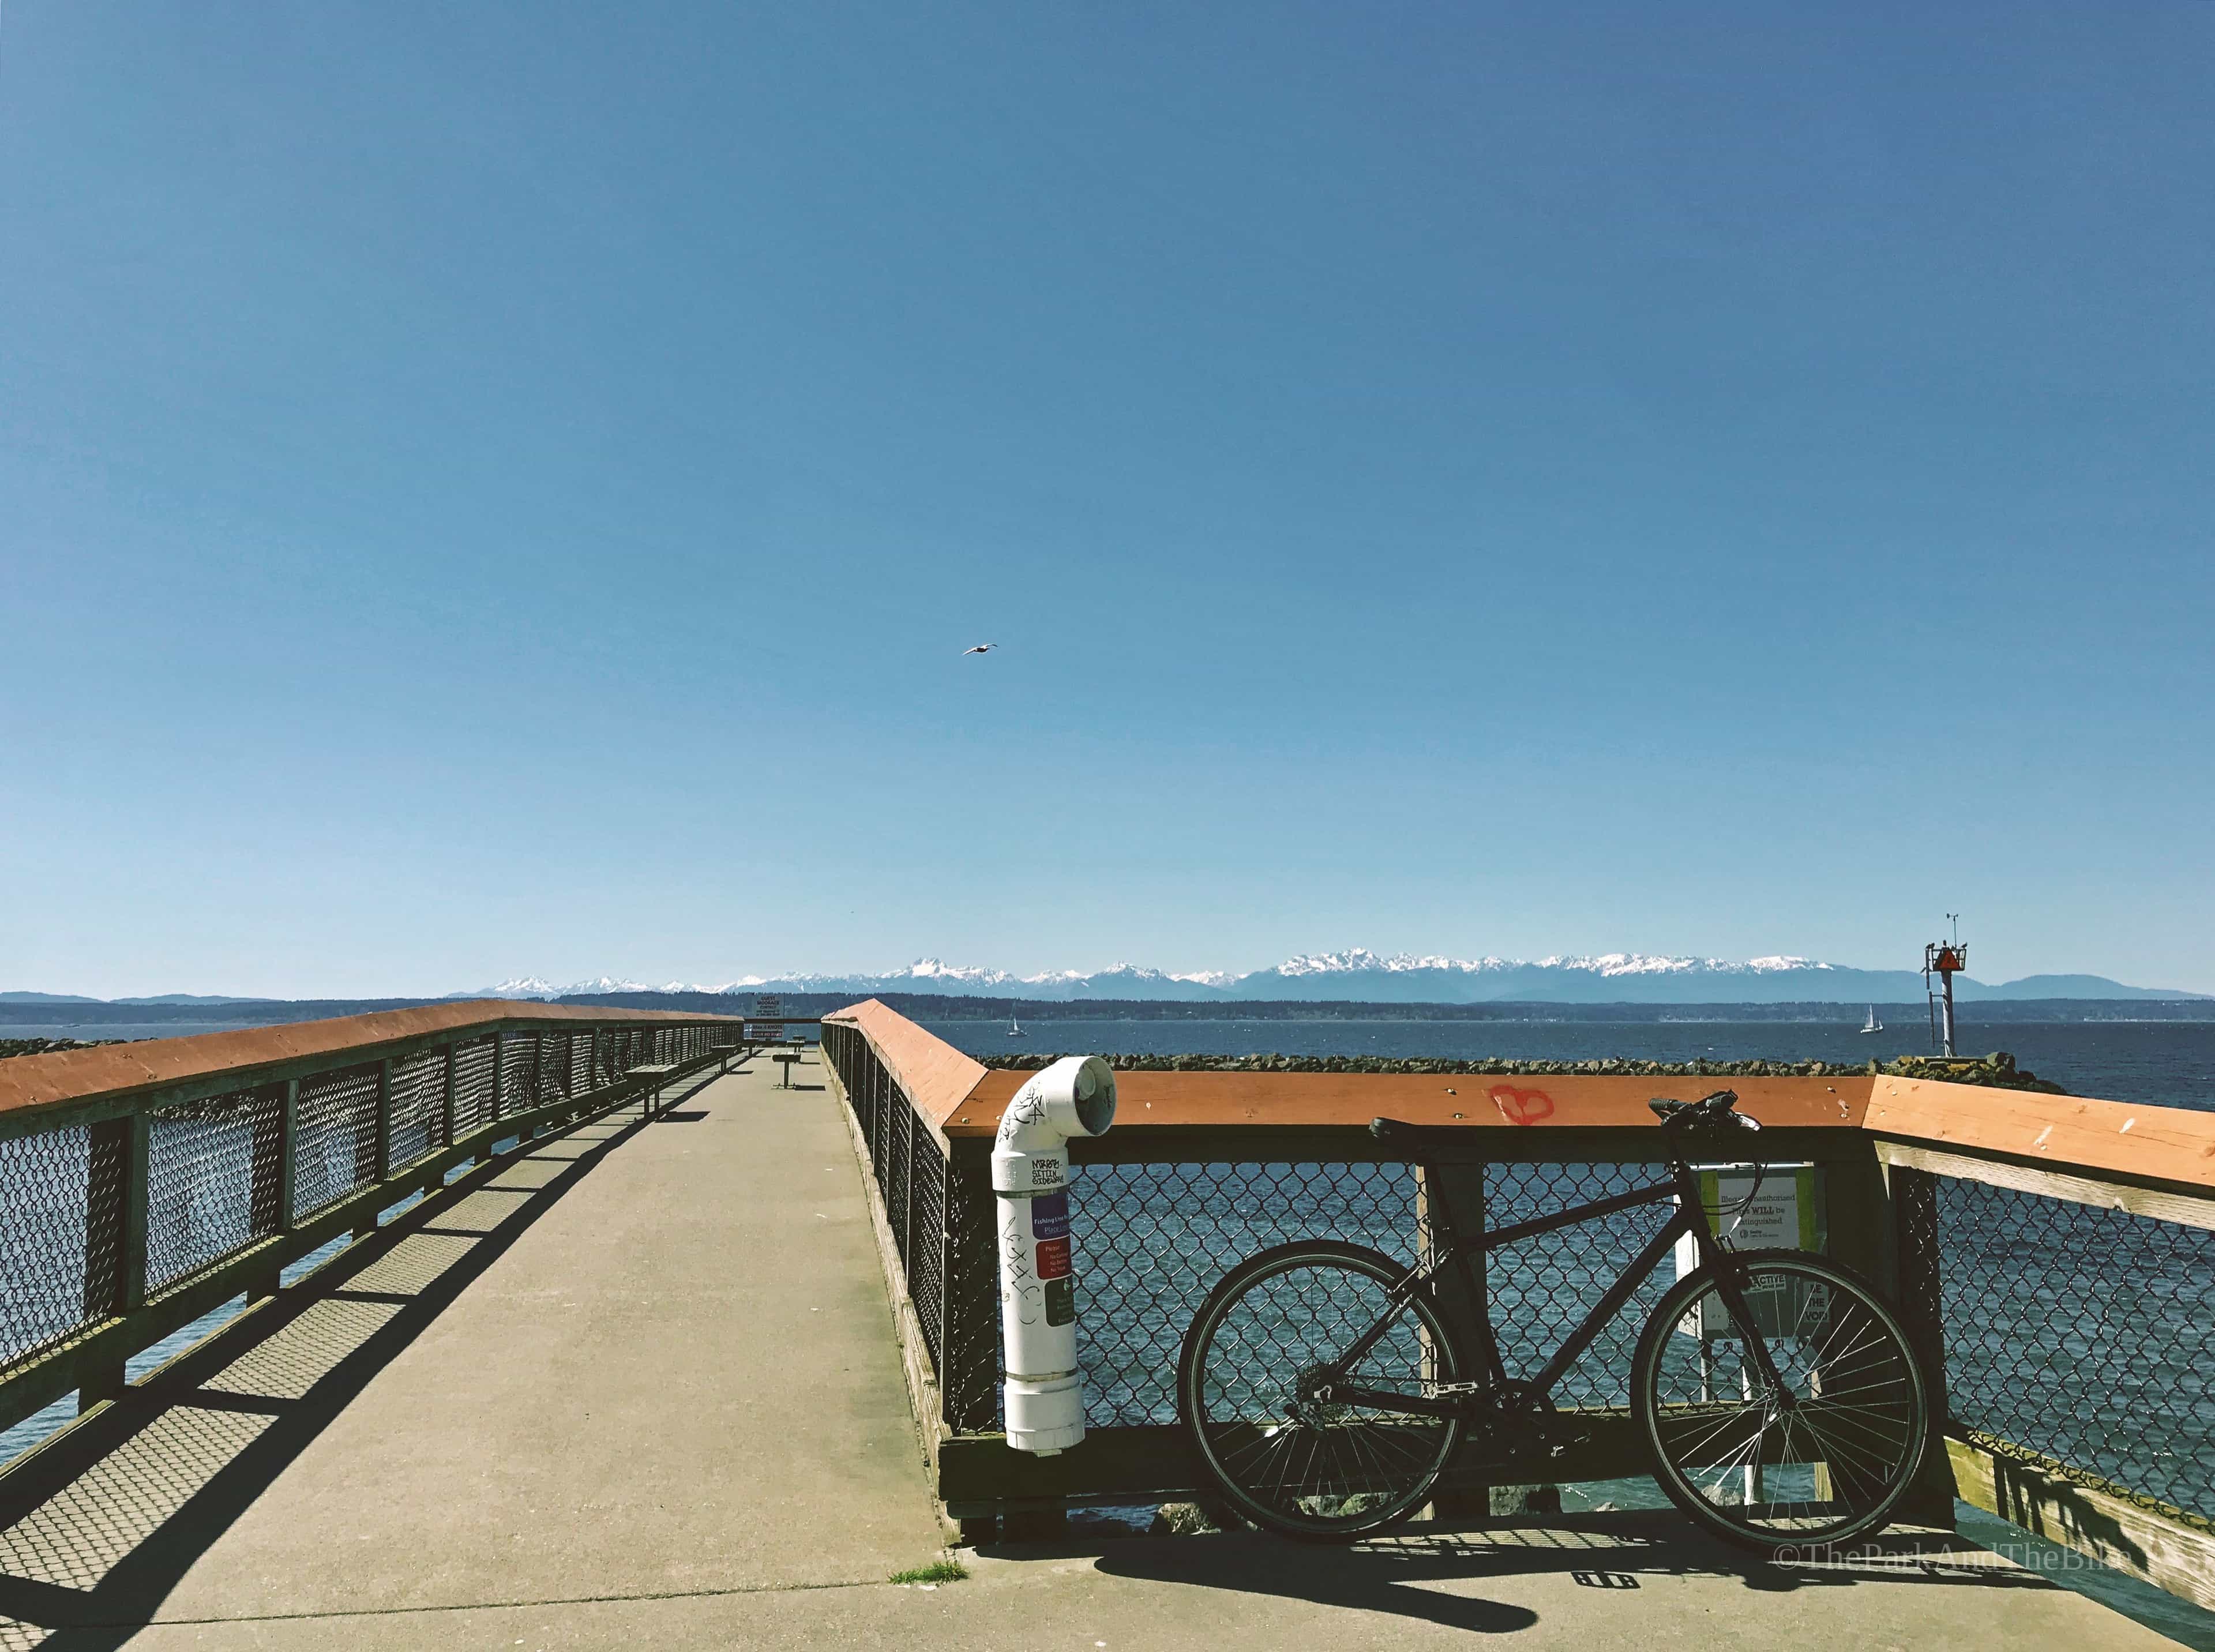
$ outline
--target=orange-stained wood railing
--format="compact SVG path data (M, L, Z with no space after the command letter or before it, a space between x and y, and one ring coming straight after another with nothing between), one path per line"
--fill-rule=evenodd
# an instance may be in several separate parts
M1521 1213L1622 1186L1658 1156L1648 1097L1731 1085L1763 1125L1764 1159L1816 1165L1825 1246L1893 1296L1941 1381L1945 1438L1933 1442L1918 1512L1947 1519L1958 1495L2205 1605L2215 1603L2215 1410L2202 1373L2215 1315L2215 1114L1864 1073L1705 1078L1120 1071L1117 1122L1108 1137L1071 1144L1089 1432L1083 1446L1045 1461L1007 1450L998 1430L998 1342L988 1153L1001 1111L1027 1075L990 1070L872 999L824 1017L824 1049L868 1169L915 1398L949 1513L969 1522L1022 1510L1189 1494L1200 1482L1175 1421L1170 1381L1178 1340L1200 1297L1236 1256L1276 1239L1330 1232L1412 1255L1445 1207L1465 1224L1508 1207ZM1578 1368L1591 1436L1569 1459L1512 1465L1491 1478L1568 1482L1645 1473L1623 1402L1629 1341L1647 1304L1641 1295ZM1518 1335L1594 1298L1613 1264L1602 1232L1591 1256L1561 1242L1538 1268L1490 1271L1487 1306L1512 1359ZM1439 1188L1379 1151L1365 1127L1375 1115L1470 1128L1477 1165L1439 1170ZM1466 1470L1449 1483L1465 1502L1483 1483Z

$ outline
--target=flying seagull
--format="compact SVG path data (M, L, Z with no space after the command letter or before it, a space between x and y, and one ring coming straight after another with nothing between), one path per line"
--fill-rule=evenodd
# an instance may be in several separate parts
M961 651L964 656L971 654L985 654L999 645L989 642L973 646Z

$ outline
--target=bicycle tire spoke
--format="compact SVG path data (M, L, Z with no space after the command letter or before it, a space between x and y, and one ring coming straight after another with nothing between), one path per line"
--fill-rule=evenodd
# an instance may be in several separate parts
M1726 1432L1736 1422L1741 1420L1752 1408L1748 1404L1741 1404L1725 1414L1718 1420L1715 1427L1696 1442L1692 1442L1685 1448L1689 1452L1703 1451L1709 1442Z
M1671 1331L1724 1323L1728 1330L1703 1341L1700 1402L1680 1398L1678 1385L1690 1380L1672 1343L1659 1343L1647 1354L1640 1397L1663 1468L1721 1532L1748 1540L1814 1539L1871 1529L1902 1491L1919 1450L1923 1397L1911 1354L1898 1330L1858 1286L1813 1263L1784 1259L1748 1258L1740 1282L1753 1324L1728 1315L1715 1279L1665 1306ZM1782 1388L1757 1375L1752 1336L1758 1336ZM1745 1402L1722 1401L1715 1391L1726 1382L1746 1388Z
M1427 1308L1394 1303L1390 1289L1398 1278L1384 1258L1351 1260L1341 1253L1289 1257L1238 1285L1195 1332L1200 1417L1193 1421L1203 1455L1236 1506L1289 1528L1321 1534L1367 1530L1411 1510L1441 1470L1460 1429L1457 1422L1403 1410L1391 1396L1419 1397L1433 1391L1443 1374L1436 1359L1445 1336ZM1369 1390L1381 1403L1359 1404L1316 1397L1332 1384ZM1365 1337L1370 1343L1353 1368L1338 1366L1339 1349Z

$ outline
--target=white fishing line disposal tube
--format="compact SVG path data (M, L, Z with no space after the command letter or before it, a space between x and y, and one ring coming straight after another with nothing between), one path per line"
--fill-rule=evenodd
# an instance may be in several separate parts
M998 1218L1000 1293L1005 1370L1004 1397L1007 1443L1015 1449L1047 1456L1080 1443L1084 1436L1083 1394L1077 1359L1075 1292L1069 1220L1067 1139L1101 1135L1111 1127L1115 1109L1115 1084L1111 1068L1099 1057L1067 1057L1031 1077L1010 1102L1001 1121L991 1163Z

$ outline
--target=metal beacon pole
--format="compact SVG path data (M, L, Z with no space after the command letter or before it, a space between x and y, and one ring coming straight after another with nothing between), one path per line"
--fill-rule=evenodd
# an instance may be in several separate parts
M1967 969L1967 948L1959 942L1957 922L1951 939L1926 945L1924 969L1927 995L1931 1000L1934 1014L1942 1011L1942 1034L1938 1037L1945 1058L1956 1056L1954 975ZM1929 980L1933 973L1939 975L1942 991L1940 996L1929 994ZM1956 914L1948 914L1949 919L1958 918Z

